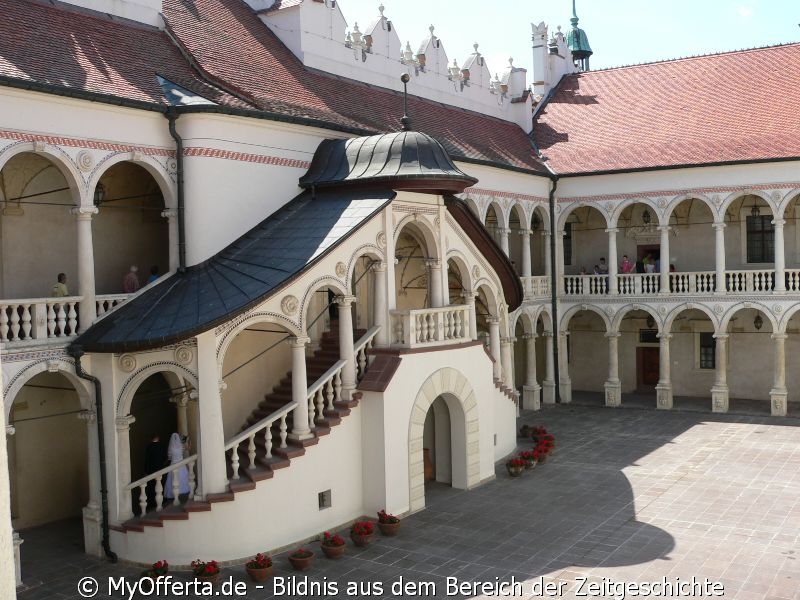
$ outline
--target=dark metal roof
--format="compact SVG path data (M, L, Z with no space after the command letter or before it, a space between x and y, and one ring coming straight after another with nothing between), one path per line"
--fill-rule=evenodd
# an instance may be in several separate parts
M243 313L292 280L351 235L393 199L396 194L391 190L329 190L315 193L305 191L213 257L172 276L128 302L90 328L76 339L74 344L89 352L119 352L136 351L159 347L195 336Z
M415 131L401 131L386 134L340 140L325 140L318 147L309 170L300 180L300 186L306 188L351 185L385 185L400 190L412 190L438 192L461 192L467 187L474 185L478 181L457 168L441 144L429 135Z

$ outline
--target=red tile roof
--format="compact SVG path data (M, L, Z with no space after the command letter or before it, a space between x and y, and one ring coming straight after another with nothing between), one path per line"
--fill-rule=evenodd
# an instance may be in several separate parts
M534 132L537 145L548 159L548 163L558 174L622 170L709 163L800 157L800 122L795 91L800 83L800 44L787 45L690 58L576 74L564 78L536 119Z
M225 82L225 88L235 90L262 109L288 115L312 118L373 133L399 130L402 113L402 99L397 93L306 69L242 0L164 0L164 14L170 29L186 51L192 55L200 68L215 82ZM536 161L528 136L515 124L419 98L409 97L409 109L414 129L427 133L438 139L454 157L486 161L523 169L544 170Z
M3 25L0 29L0 76L152 103L167 104L164 94L156 79L158 74L212 101L239 107L247 107L245 103L214 88L198 77L166 34L153 28L117 21L103 14L40 3L30 0L2 0Z

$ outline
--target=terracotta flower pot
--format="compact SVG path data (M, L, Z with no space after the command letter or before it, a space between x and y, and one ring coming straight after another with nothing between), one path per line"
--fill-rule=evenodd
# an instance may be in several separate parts
M524 467L520 466L518 466L506 465L508 472L511 477L517 477L521 476L524 470Z
M401 523L399 521L395 523L378 523L378 526L382 534L383 535L389 537L396 536L398 532Z
M327 558L332 559L338 559L344 554L346 547L344 544L336 546L332 545L326 545L322 544L321 547L323 552Z
M374 534L362 535L351 533L351 538L354 544L359 547L365 547L372 543Z
M264 568L256 568L246 567L246 571L251 580L255 582L263 582L267 580L272 576L273 572L274 564Z
M298 571L304 571L310 569L316 556L312 553L309 557L303 557L289 556L288 559L294 569Z
M537 462L536 460L526 460L526 467L524 467L528 470L532 469L536 466Z
M546 462L547 456L549 455L545 454L540 454L540 456L538 460L541 463Z
M216 585L220 576L219 572L213 575L196 575L195 578L198 581L211 583L214 587Z

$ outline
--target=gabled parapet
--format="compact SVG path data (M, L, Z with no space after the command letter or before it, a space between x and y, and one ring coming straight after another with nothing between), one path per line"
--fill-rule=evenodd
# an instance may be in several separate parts
M533 79L533 93L538 96L545 96L558 82L564 75L579 72L580 68L575 65L574 58L559 25L553 36L548 39L548 27L543 21L537 25L532 23Z

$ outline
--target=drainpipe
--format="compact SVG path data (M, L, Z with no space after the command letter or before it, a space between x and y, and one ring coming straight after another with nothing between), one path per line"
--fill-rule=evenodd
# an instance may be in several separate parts
M176 164L177 198L178 240L178 254L179 260L178 273L183 273L186 269L186 252L185 229L184 214L185 210L184 195L184 171L183 140L177 132L176 124L179 114L174 106L167 109L166 116L169 122L169 130L172 137L176 143Z
M105 439L103 429L103 417L102 404L101 383L99 379L85 372L82 368L80 360L84 352L79 345L72 344L67 347L67 353L75 360L75 371L77 376L93 383L95 390L95 402L96 420L98 431L98 436L101 494L102 526L102 546L106 556L115 564L118 560L117 555L111 550L110 543L108 509L108 496L106 464Z
M553 353L555 380L555 401L561 403L560 392L559 349L560 334L559 336L557 297L558 284L557 271L556 236L555 195L558 184L558 176L551 169L551 181L552 183L549 195L549 211L550 231L551 233L549 241L550 245L551 266L551 308L553 337Z

